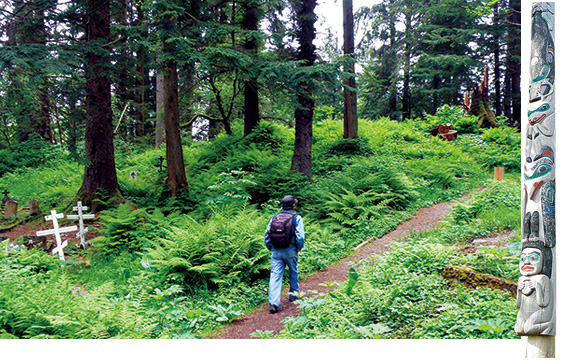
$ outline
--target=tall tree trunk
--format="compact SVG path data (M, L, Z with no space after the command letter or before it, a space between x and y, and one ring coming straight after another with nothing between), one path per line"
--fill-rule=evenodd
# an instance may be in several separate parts
M494 69L493 67L494 75L494 88L495 90L494 105L496 117L502 115L501 96L501 72L500 49L500 35L499 30L500 26L499 7L498 2L494 4L493 15L493 24L494 34L493 43Z
M178 189L183 189L187 188L187 182L180 131L180 126L178 102L178 77L177 64L171 60L167 60L164 64L164 116L166 147L167 171L167 183L171 189L172 196L176 197ZM165 49L171 51L169 45L165 45Z
M244 136L249 135L258 124L260 120L259 111L259 101L257 79L256 77L252 77L245 81L244 94ZM248 0L243 3L244 9L244 29L250 31L258 31L259 17L258 15L260 3L254 0ZM257 41L254 34L247 34L244 47L248 52L251 57L256 57L257 51Z
M142 44L137 46L136 53L136 62L137 74L135 79L136 83L135 101L134 108L135 119L139 122L140 126L137 128L138 136L144 136L149 134L153 131L151 125L148 121L149 99L149 85L150 81L149 68L147 65L148 54L148 50L146 46ZM145 9L141 3L137 3L136 8L137 17L134 24L136 26L142 26L146 21ZM149 32L144 29L143 34L144 37L149 37Z
M87 64L86 77L86 99L87 121L85 139L85 151L87 163L85 170L83 182L77 196L84 204L91 204L93 211L99 210L99 206L96 200L104 195L98 195L99 189L103 189L107 197L120 195L115 166L112 121L111 96L111 84L108 72L110 66L109 53L104 44L108 42L110 34L110 11L109 0L87 0L87 27L86 38L89 46L89 50L86 55Z
M346 57L350 56L350 61L344 67L346 72L350 74L345 80L344 95L344 138L349 139L356 139L358 136L357 100L355 73L354 50L354 29L353 8L353 4L352 0L343 0L343 18L344 40L344 54Z
M405 120L411 118L411 84L410 86L411 78L411 69L412 47L413 37L412 14L409 10L405 14L405 31L404 42L405 46L404 55L404 63L403 68L404 72L403 77L402 104L402 119Z
M519 122L521 109L520 92L520 58L521 48L520 25L520 16L521 6L519 0L509 0L508 5L508 18L505 20L510 24L508 28L507 41L506 66L504 84L504 102L503 100L504 113L511 124L517 124L519 130L522 123Z
M511 51L510 62L510 67L512 90L512 121L518 125L520 129L521 111L521 99L520 90L521 68L520 64L521 44L520 28L521 14L521 4L520 0L510 0L511 14L511 24L514 24L510 32L509 49L509 54Z
M164 78L163 73L160 69L156 76L156 110L155 141L155 145L158 149L165 140L165 135L164 112Z
M291 168L303 174L310 180L312 179L311 171L312 157L312 128L313 112L315 105L312 82L303 82L300 86L298 100L299 106L295 111L295 142ZM298 25L298 29L297 34L299 43L298 60L304 61L304 67L312 67L316 58L315 51L315 45L312 43L315 38L315 26L316 16L314 12L316 4L316 0L293 0L291 1Z
M38 88L39 96L40 107L38 119L39 122L36 123L36 131L45 141L49 142L53 142L53 136L50 125L51 121L51 102L49 94L49 83L47 79L46 75L42 75L41 83Z

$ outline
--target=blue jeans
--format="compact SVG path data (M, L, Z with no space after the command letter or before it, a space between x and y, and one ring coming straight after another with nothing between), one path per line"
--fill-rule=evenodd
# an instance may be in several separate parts
M271 271L268 297L269 303L278 307L280 306L280 302L282 285L282 281L285 269L285 266L289 266L290 293L299 292L297 261L298 263L298 253L295 247L293 246L285 249L276 249L272 252L271 259Z

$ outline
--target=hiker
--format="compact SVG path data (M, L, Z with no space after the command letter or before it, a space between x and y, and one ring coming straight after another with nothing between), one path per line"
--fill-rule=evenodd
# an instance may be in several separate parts
M298 252L303 248L305 240L304 227L303 221L301 216L294 213L297 201L292 195L287 195L282 200L282 211L271 218L267 227L264 238L266 247L272 252L271 257L271 271L268 297L270 314L277 313L280 304L282 281L286 265L289 269L289 278L290 282L289 301L293 301L297 299L297 295L299 291L297 262L298 264Z

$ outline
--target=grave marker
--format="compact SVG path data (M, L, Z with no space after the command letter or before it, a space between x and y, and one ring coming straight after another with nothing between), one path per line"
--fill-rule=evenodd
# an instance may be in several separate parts
M82 202L78 200L77 206L73 207L73 211L77 211L78 215L67 215L67 219L79 219L79 231L77 234L77 238L80 238L80 243L82 248L85 249L85 235L88 230L88 226L85 229L83 219L94 219L96 215L92 214L83 214L82 211L86 211L89 207L85 206L82 206Z
M31 199L28 203L30 211L31 214L35 214L35 213L39 212L39 202L35 199Z
M17 215L18 203L10 199L6 202L4 216L6 218L17 218Z
M4 196L2 200L2 204L4 204L8 201L12 199L9 197L8 196L9 192L6 190L3 191Z
M162 172L162 170L164 166L163 167L163 162L165 159L161 156L157 159L159 160L159 164L154 164L155 167L159 167L159 172Z
M49 230L40 231L36 232L37 236L55 235L57 247L53 249L52 254L59 253L59 260L64 260L64 254L63 250L67 245L67 241L61 242L61 233L63 233L77 230L77 226L59 227L58 219L64 218L64 213L57 214L55 210L51 210L51 214L45 217L46 221L52 220L54 228Z

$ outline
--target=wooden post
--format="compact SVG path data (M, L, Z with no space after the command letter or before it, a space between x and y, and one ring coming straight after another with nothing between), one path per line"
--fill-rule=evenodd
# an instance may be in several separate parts
M502 181L504 178L504 167L494 167L494 179L500 181Z
M555 358L555 336L528 336L526 350L526 358Z
M517 300L518 313L515 328L516 335L527 336L526 358L555 357L556 309L556 266L555 173L555 99L554 91L555 69L554 29L555 19L555 3L532 3L532 22L528 116L528 121L525 134L526 138L524 154L522 200L522 233L521 244L520 277L518 281Z

